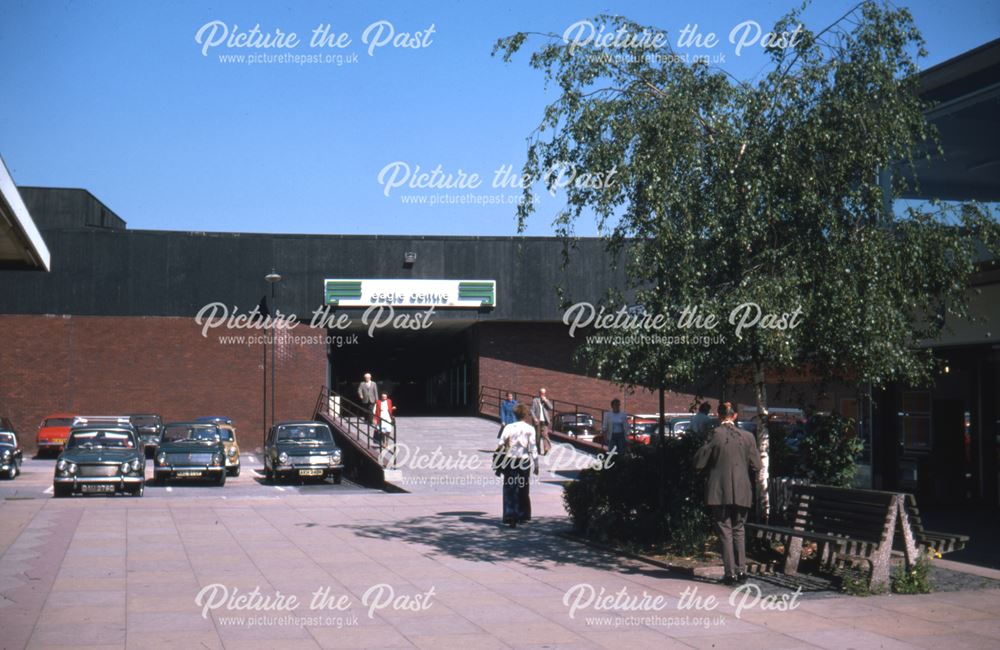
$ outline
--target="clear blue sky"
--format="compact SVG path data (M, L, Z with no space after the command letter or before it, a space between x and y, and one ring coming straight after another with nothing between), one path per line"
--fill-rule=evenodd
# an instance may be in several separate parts
M547 99L540 74L530 69L524 54L509 65L489 56L495 39L519 30L562 32L571 24L603 12L618 13L665 30L672 42L685 25L696 22L702 32L716 32L722 42L710 51L726 55L726 69L740 78L754 75L764 62L755 47L737 57L726 38L735 25L750 19L766 27L798 1L744 2L504 2L127 2L67 0L0 0L0 150L17 184L87 188L129 222L129 228L252 232L505 235L515 233L514 205L404 205L402 196L441 196L440 191L391 190L388 197L377 176L386 165L399 161L413 167L480 174L484 182L470 194L516 200L516 190L491 187L495 170L507 165L519 170L524 158L526 137L538 123ZM907 2L928 43L927 67L1000 36L1000 4L994 0L922 1ZM215 45L205 57L195 35L214 20L245 33L258 23L264 34L296 32L301 43L292 50L251 50ZM341 54L343 64L221 63L218 55L256 53ZM394 34L433 31L415 37L424 48L378 47L371 56L361 38L369 25L387 20ZM328 50L308 47L312 31L323 23L352 40L348 47ZM561 205L558 197L544 196L528 234L551 234L550 220ZM826 25L854 2L819 2L806 16L809 25ZM581 224L580 234L593 234L593 224Z

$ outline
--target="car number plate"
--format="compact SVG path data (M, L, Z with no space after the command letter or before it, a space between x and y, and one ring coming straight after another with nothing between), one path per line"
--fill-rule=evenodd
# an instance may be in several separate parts
M180 471L176 473L178 477L201 477L203 472L199 471Z
M88 493L113 493L115 489L114 485L110 484L81 484L81 492Z
M297 473L301 476L319 476L323 474L323 469L300 469Z

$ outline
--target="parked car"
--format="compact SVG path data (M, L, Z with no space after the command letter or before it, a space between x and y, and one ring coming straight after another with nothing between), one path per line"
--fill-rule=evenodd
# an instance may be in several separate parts
M131 414L130 420L137 430L146 455L150 458L154 456L162 428L162 420L160 416L156 414Z
M172 478L186 478L213 479L220 487L225 485L227 472L225 466L226 451L219 426L213 423L192 421L168 423L163 426L156 453L154 469L154 477L157 482L165 481Z
M234 426L233 420L231 418L224 416L202 416L194 419L194 421L199 422L209 422L219 424L224 424Z
M73 414L57 413L48 416L40 423L36 439L38 456L48 453L57 454L62 451L65 446L74 418Z
M554 427L555 431L563 432L577 439L588 442L593 441L597 430L594 417L592 415L584 413L564 413L557 415L554 419Z
M65 497L77 492L84 493L125 493L138 497L143 496L145 480L145 457L134 429L127 422L120 424L108 424L90 423L73 425L64 449L56 461L53 483L53 494L57 497Z
M649 445L658 435L659 428L658 418L642 417L636 416L631 419L630 433L627 436L627 440L631 443L636 444Z
M20 472L20 468L23 456L23 453L18 441L16 433L12 429L9 428L0 430L0 475L4 476L9 479L14 479Z
M217 424L225 450L225 464L228 474L235 477L240 475L241 467L241 460L240 451L237 439L235 427L230 424Z
M310 421L288 421L275 424L269 431L265 441L264 458L265 478L270 481L281 478L321 478L332 477L335 484L341 484L343 469L341 450L336 446L329 428L325 423Z

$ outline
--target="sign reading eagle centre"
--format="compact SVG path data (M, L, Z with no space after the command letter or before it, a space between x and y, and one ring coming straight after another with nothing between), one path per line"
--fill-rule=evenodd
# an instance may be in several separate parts
M325 304L340 307L367 307L375 305L389 305L395 307L410 307L419 308L430 307L478 309L484 307L496 307L496 280L437 280L415 279L325 279Z

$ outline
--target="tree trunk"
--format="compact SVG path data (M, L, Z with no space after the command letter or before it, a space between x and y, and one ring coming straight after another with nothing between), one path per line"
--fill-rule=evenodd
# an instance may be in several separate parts
M656 444L656 450L658 465L659 486L658 487L657 502L660 513L665 511L666 497L665 493L666 477L665 420L665 387L661 380L659 387L658 440Z
M770 508L768 488L769 480L769 446L768 413L766 402L766 391L764 367L762 362L755 362L753 366L754 374L754 387L758 421L757 430L757 442L762 462L762 467L758 479L759 494L758 503L758 511L761 516L760 521L768 522Z

